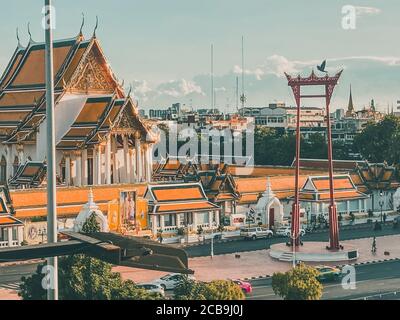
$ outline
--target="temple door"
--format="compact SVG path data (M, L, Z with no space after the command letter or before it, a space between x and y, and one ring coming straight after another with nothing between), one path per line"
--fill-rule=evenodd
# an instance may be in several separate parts
M274 208L270 208L269 211L269 227L270 229L274 227L274 223L275 219L274 215L275 211L274 213Z

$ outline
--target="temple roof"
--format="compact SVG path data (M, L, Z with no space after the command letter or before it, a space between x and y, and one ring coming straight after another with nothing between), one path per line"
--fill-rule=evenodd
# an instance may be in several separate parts
M300 191L300 200L307 201L318 201L327 202L330 200L329 177L327 176L312 176L307 179ZM359 191L353 182L350 175L343 175L341 176L334 176L333 182L334 186L334 199L339 200L347 200L364 199L368 197L367 195Z
M46 164L43 162L32 161L28 161L24 164L20 165L15 174L9 182L9 186L20 187L38 187L44 180L46 176Z
M46 105L45 96L45 44L30 41L27 47L17 47L0 80L0 140L9 143L14 143L26 140L34 140L35 130L45 118ZM54 76L56 109L59 102L67 94L98 95L115 95L117 99L127 99L115 76L110 68L96 37L93 37L89 40L84 40L82 36L63 40L54 41Z
M183 212L204 211L206 212L214 210L220 210L219 206L214 204L209 201L200 183L180 183L178 184L167 184L149 185L145 195L145 197L149 202L151 208L149 212L155 214L161 214Z

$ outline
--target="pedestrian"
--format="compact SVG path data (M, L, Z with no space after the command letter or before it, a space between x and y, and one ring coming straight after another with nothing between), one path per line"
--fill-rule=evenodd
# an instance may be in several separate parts
M372 248L371 252L372 251L374 253L376 253L377 249L376 244L376 237L373 237Z
M387 216L385 212L383 215L383 223L386 224L386 222Z
M163 242L163 238L162 233L160 233L159 238L159 242L162 243Z

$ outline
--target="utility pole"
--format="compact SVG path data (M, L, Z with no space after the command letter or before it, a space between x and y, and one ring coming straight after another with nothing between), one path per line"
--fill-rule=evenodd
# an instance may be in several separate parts
M240 97L241 105L242 109L243 108L245 107L246 99L245 93L244 76L245 71L244 70L245 66L244 65L244 38L242 35L242 44L241 48L242 54L242 93Z
M236 112L239 113L239 78L240 77L236 76L236 89L235 93L236 105Z
M214 60L213 53L213 44L211 44L211 109L214 109L214 102L215 104L214 97L214 93L215 95L214 88L214 63L213 58Z
M57 224L56 201L56 181L55 152L54 119L54 87L53 64L53 43L52 30L53 26L52 15L52 8L51 0L45 0L45 15L44 19L45 35L45 63L46 85L46 110L47 132L47 243L57 243ZM58 300L58 260L56 256L47 258L49 288L47 288L47 296L48 300Z

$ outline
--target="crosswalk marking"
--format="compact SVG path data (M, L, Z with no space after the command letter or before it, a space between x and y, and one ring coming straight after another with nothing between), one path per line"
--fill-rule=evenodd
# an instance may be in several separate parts
M17 290L19 289L20 282L13 282L11 283L4 283L0 284L0 289Z

